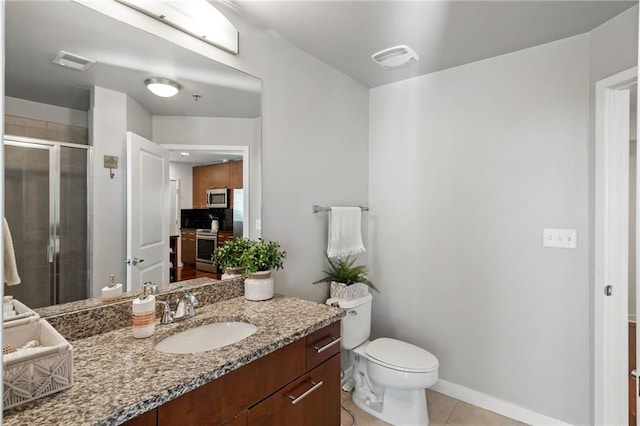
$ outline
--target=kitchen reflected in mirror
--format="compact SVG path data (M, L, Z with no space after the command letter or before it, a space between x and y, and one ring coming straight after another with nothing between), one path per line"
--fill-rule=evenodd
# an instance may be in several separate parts
M217 220L221 237L232 238L239 216L243 235L258 239L261 205L261 80L71 1L6 2L5 70L5 213L14 241L21 284L5 288L6 295L13 295L33 308L99 296L112 273L118 282L125 282L130 267L145 268L145 262L127 266L126 131L133 132L170 150L170 184L174 194L166 226L174 244L165 248L174 254L166 267L190 269L190 262L182 262L182 210L205 217L210 231L213 220ZM227 208L207 208L207 190L217 189L208 173L214 170L236 175L227 185ZM180 86L179 92L171 98L161 98L148 91L144 80L161 76ZM118 169L103 168L104 156L119 157ZM192 274L175 274L177 278L199 276L194 265ZM134 282L128 290L135 293L139 284ZM233 206L244 208L234 215Z

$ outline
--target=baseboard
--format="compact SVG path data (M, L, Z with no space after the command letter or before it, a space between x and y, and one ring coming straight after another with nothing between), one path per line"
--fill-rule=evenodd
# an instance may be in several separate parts
M435 391L457 399L464 402L480 407L533 426L570 426L570 424L554 418L541 414L489 395L440 379L431 389Z

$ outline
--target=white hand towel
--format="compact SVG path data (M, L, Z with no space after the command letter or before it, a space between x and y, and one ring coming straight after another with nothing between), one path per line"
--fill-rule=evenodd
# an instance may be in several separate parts
M4 259L3 266L4 264L4 283L8 285L16 285L22 283L18 273L17 268L12 238L7 220L3 217L3 237Z
M330 258L347 256L351 254L355 255L366 251L362 241L361 228L361 217L362 213L360 207L332 207L329 216L329 225L327 254Z

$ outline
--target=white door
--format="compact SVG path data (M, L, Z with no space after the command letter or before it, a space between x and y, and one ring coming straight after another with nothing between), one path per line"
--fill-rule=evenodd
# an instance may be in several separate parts
M159 285L169 284L169 229L167 225L170 216L169 185L169 151L131 132L127 132L127 266L127 291L139 292L142 283L149 281Z

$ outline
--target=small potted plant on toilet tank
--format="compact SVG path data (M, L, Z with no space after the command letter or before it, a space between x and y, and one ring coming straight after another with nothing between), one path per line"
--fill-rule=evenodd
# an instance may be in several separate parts
M326 276L312 284L326 282L330 282L330 296L333 298L340 298L348 300L364 296L368 293L370 288L378 292L379 291L372 282L368 280L366 266L362 265L353 266L357 258L350 255L343 258L329 258L325 252L325 256L328 262L328 269L323 271Z
M262 238L257 241L252 242L250 247L243 253L240 260L242 265L245 269L248 276L245 280L244 286L246 299L256 301L271 299L274 294L274 282L271 271L283 268L283 261L286 256L286 252L281 249L279 243L274 241L265 242Z

